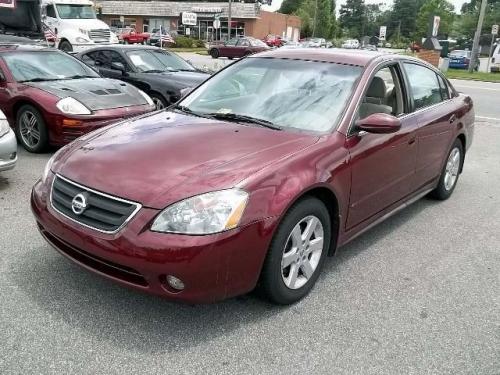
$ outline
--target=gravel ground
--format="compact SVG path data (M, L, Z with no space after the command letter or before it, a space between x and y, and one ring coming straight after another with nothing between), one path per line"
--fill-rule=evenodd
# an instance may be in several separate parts
M251 294L214 305L196 306L180 305L125 289L81 269L52 250L38 234L28 203L30 188L41 173L49 154L37 156L21 152L17 168L0 176L0 374L46 373L113 374L129 372L188 374L297 374L500 374L500 172L498 168L500 157L500 124L481 122L477 124L476 137L466 161L465 170L451 199L441 203L423 199L360 237L330 258L316 287L307 299L289 308L271 306Z

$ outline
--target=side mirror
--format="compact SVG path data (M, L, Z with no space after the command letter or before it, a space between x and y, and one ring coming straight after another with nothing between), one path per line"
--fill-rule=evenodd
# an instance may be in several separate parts
M4 76L3 72L0 71L0 83L3 82L7 81L6 80L5 75Z
M391 115L383 113L375 113L363 119L356 121L355 125L358 130L365 131L369 133L382 134L387 134L396 132L400 130L401 126L401 121L397 118Z
M119 72L125 73L125 68L122 63L112 62L110 66L114 70L121 71Z

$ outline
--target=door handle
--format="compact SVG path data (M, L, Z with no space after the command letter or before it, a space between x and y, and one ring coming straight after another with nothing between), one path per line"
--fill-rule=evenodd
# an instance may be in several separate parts
M454 113L449 119L449 123L452 124L456 121L457 117Z
M416 137L414 137L408 140L408 144L411 145L415 143L416 139Z

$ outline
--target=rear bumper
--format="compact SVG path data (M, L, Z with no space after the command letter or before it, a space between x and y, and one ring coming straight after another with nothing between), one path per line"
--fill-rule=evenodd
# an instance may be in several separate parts
M276 224L274 219L254 223L245 227L214 235L200 236L191 236L159 233L151 232L148 228L159 211L143 207L124 228L115 234L100 233L71 221L54 211L49 202L49 188L51 181L44 183L40 181L32 188L31 207L42 235L58 252L84 268L128 287L174 300L192 303L208 303L249 292L255 287ZM182 280L186 288L180 292L174 290L165 283L166 275L172 275Z
M12 169L15 167L17 160L17 143L16 138L14 133L11 129L9 132L0 138L0 171L4 171Z

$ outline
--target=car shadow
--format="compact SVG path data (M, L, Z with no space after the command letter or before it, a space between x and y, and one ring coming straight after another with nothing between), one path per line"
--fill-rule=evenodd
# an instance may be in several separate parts
M229 335L239 328L251 326L261 321L292 312L300 313L301 307L307 303L308 298L290 307L272 305L259 298L253 293L214 304L193 306L170 302L164 299L124 288L80 268L55 252L41 238L30 248L30 256L21 260L22 272L17 271L12 273L12 278L23 291L46 315L59 320L65 325L95 337L98 342L106 342L123 350L138 351L146 353L177 352L189 347L205 344L222 336ZM367 249L367 245L374 244L412 218L433 203L422 199L340 249L334 257L328 259L319 282L324 283L333 283L341 265Z
M0 175L0 191L8 189L10 184L9 181L9 179L7 177Z

